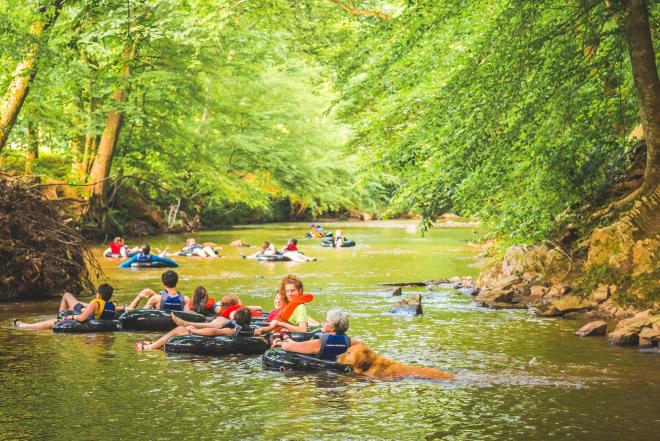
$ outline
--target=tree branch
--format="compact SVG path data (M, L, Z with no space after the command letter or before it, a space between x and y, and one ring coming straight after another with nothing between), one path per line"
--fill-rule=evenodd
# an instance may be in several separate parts
M344 3L340 0L330 0L331 2L336 4L349 13L355 15L360 15L371 16L383 20L388 20L392 18L389 15L379 11L368 10L356 9L351 7Z

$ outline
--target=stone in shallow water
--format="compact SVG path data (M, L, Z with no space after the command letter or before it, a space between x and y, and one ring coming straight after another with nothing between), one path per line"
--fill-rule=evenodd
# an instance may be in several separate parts
M607 326L607 322L600 320L588 323L580 328L574 335L582 337L589 336L602 336L606 334Z
M660 316L654 316L651 310L647 310L637 314L631 318L622 320L618 323L614 331L608 334L608 343L611 345L620 345L624 346L629 345L638 345L640 342L640 333L644 327L653 327L656 323L660 323Z
M479 293L479 289L475 287L465 287L463 288L459 288L458 291L466 295L471 296L475 296Z
M422 297L421 294L414 294L401 299L401 300L391 308L390 312L394 314L417 315L422 315L422 308L421 301Z

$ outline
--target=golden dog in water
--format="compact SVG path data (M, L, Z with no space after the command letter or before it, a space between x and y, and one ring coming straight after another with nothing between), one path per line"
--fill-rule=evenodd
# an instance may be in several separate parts
M386 358L378 354L363 344L358 344L352 346L344 353L337 357L338 362L351 367L354 372L366 375L373 378L392 380L406 377L410 377L439 380L451 380L455 377L450 373L427 367L420 367L403 364Z

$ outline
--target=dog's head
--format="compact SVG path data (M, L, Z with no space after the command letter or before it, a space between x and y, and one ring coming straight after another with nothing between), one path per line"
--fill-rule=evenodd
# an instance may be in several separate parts
M338 362L351 367L355 372L360 373L368 370L377 359L377 354L365 345L364 344L352 345L345 353L343 353L337 357Z

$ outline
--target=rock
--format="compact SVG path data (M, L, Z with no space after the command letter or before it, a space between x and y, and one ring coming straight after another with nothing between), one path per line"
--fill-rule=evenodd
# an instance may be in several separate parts
M650 310L646 310L635 315L631 318L621 320L616 326L615 330L608 334L608 343L611 345L637 345L639 342L639 334L642 329L648 326L652 326L655 320L659 316L653 316Z
M235 240L230 243L229 246L236 247L250 247L250 245L244 241L242 240Z
M660 321L653 323L651 327L646 327L641 330L639 336L639 345L640 349L649 349L653 347L658 347L660 340Z
M610 294L608 285L604 284L600 284L590 295L590 300L594 302L601 303L607 300Z
M526 273L534 273L538 274L542 273L548 252L547 246L531 246L523 245L521 246L513 246L508 249L502 263L502 274L506 276L517 275L522 275Z
M475 295L479 294L479 289L475 287L462 287L464 288L459 288L458 291L466 295L471 296L477 296Z
M544 307L539 309L538 314L545 317L555 317L562 316L568 313L588 310L593 308L594 304L581 297L569 295L553 299Z
M393 290L392 291L391 295L394 296L398 296L402 295L402 288L400 287L398 287Z
M660 244L657 240L649 239L644 240L640 240L636 242L632 249L632 265L633 269L632 276L638 276L644 274L651 273L658 268L658 251Z
M530 295L533 299L538 300L542 298L548 293L549 289L549 288L542 286L538 285L534 285L530 287Z
M606 227L594 229L591 236L590 245L587 261L587 267L590 268L602 266L608 266L616 270L622 271L626 271L630 269L632 265L632 249L634 245L630 226L623 222L616 222Z
M515 293L511 290L494 289L490 290L481 290L475 299L481 306L490 306L494 303L509 303L513 297Z
M606 334L607 328L607 322L600 320L588 323L575 332L576 336L584 337L589 336L601 336Z
M510 288L515 285L525 282L518 276L507 276L496 280L493 286L496 289L505 290Z
M414 294L401 299L398 303L391 308L390 313L397 314L414 315L414 316L423 314L421 302L422 298L421 294Z
M576 312L570 312L561 316L562 319L569 320L577 320L579 317L580 319L580 313Z
M551 284L560 282L572 268L572 263L570 258L564 252L556 248L549 251L546 256L542 275L545 280Z

